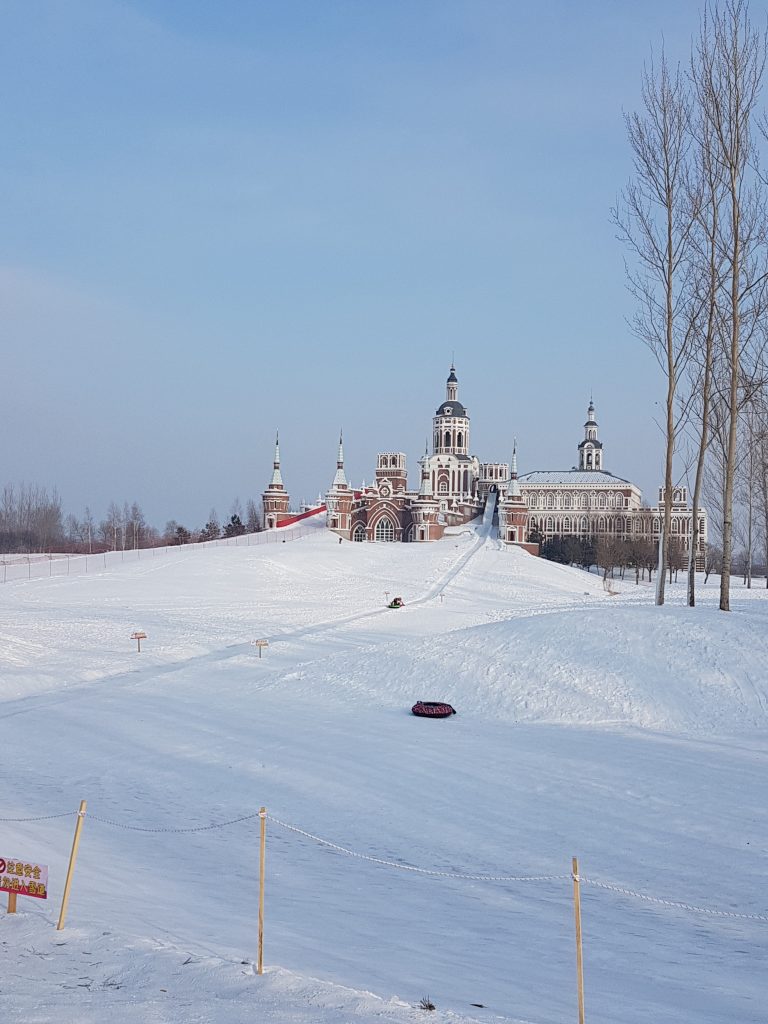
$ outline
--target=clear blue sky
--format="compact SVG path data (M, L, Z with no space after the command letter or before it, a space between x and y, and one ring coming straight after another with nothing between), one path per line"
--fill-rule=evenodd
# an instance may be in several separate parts
M515 2L511 0L183 0L5 0L0 35L0 327L3 355L1 480L57 485L68 509L79 513L88 502L100 516L109 500L137 500L158 527L172 516L192 527L203 523L212 504L223 518L234 498L258 497L270 477L273 433L280 428L285 483L296 500L326 489L333 476L339 427L344 426L348 470L354 483L371 478L378 449L407 451L412 484L454 351L462 397L472 416L472 450L484 460L507 459L517 434L521 471L572 466L590 393L594 393L609 470L635 480L651 500L661 475L661 443L653 419L662 386L654 361L625 325L633 307L624 285L623 255L608 214L631 171L621 112L636 107L642 63L664 38L668 55L685 59L701 6L697 2Z

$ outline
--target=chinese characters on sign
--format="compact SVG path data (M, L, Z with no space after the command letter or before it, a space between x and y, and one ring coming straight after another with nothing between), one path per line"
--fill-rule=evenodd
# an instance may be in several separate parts
M12 858L6 858L0 857L0 890L17 895L29 896L43 899L47 899L48 882L48 866L36 864Z

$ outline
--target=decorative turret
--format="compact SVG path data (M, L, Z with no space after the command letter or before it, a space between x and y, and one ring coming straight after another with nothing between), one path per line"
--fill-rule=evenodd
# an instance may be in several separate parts
M345 475L344 466L343 439L342 433L340 432L338 451L336 472L333 483L333 488L337 488L341 487L345 488L349 486L348 482Z
M458 380L455 373L455 368L452 362L446 384L446 401L453 402L457 401L458 395Z
M413 542L426 542L438 539L442 536L444 528L442 524L438 523L440 503L433 495L429 462L428 445L426 445L424 456L419 460L421 468L421 480L419 492L412 504L413 530Z
M455 372L455 368L452 364L446 385L446 400L436 411L433 421L433 454L451 454L467 456L469 448L469 417L467 411L458 398L458 380Z
M343 437L340 432L337 459L337 467L332 485L326 496L327 518L327 524L330 529L343 535L349 537L351 527L352 511L355 497L346 477L344 467Z
M268 487L262 494L263 514L263 525L265 529L273 529L280 525L285 519L289 518L289 512L290 498L285 489L281 473L280 461L279 434L276 436L272 478Z
M598 424L595 418L595 407L591 397L584 427L584 438L578 446L579 456L579 470L586 471L603 469L603 444L598 438Z
M513 443L513 450L510 468L510 477L505 496L499 504L499 538L504 544L521 545L527 545L528 537L528 511L527 504L522 494L518 478L517 465L516 438Z
M513 443L513 451L510 472L510 479L507 494L507 498L521 498L521 491L518 479L516 445L516 437Z
M432 498L433 494L431 482L431 476L429 468L428 456L428 445L426 445L423 458L419 461L421 468L421 480L419 492L419 497Z

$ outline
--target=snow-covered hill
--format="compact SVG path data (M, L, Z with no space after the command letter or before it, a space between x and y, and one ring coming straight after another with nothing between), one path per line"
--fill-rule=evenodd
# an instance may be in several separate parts
M716 581L702 590L700 608L687 610L676 587L666 608L653 609L651 589L625 581L612 597L595 576L538 560L467 530L434 546L342 544L322 530L293 544L183 551L97 575L10 582L0 589L0 735L3 790L0 818L35 817L89 806L68 925L62 934L54 930L73 818L0 823L0 855L35 857L51 865L51 902L21 901L17 918L0 917L5 969L0 985L0 1016L4 1021L70 1024L94 1021L321 1022L505 1020L552 1024L576 1016L570 857L579 854L584 881L585 974L590 1021L754 1023L764 1020L764 959L768 943L765 784L768 727L766 592L736 590L730 616L716 612ZM266 975L256 976L257 818L201 832L135 831L203 826L253 814L263 802L269 810ZM450 699L460 714L439 723L415 719L408 712L415 699ZM698 908L689 911L601 887L595 882ZM462 875L540 878L536 881L479 881ZM140 656L129 636L139 627L149 635ZM413 1007L428 994L439 1009L432 1015ZM323 837L372 861L323 845L310 836ZM407 607L387 611L384 599L399 594ZM262 661L251 643L257 637L270 640Z

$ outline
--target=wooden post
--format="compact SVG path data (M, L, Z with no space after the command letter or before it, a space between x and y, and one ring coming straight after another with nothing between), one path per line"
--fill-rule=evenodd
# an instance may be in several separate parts
M579 1024L584 1024L585 1020L584 1003L583 962L580 892L580 880L578 868L578 858L572 857L572 872L574 895L574 905L576 940L577 968L578 1004Z
M263 944L264 922L264 899L265 875L266 829L266 808L262 806L259 813L260 821L260 849L259 872L259 899L258 922L258 943L257 974L263 974Z
M9 892L8 897L7 914L13 914L17 912L17 893L13 892Z
M77 818L67 873L66 877L59 918L57 925L57 930L62 930L64 926L68 904L72 880L80 839L81 832L86 811L87 804L85 800L81 800Z

